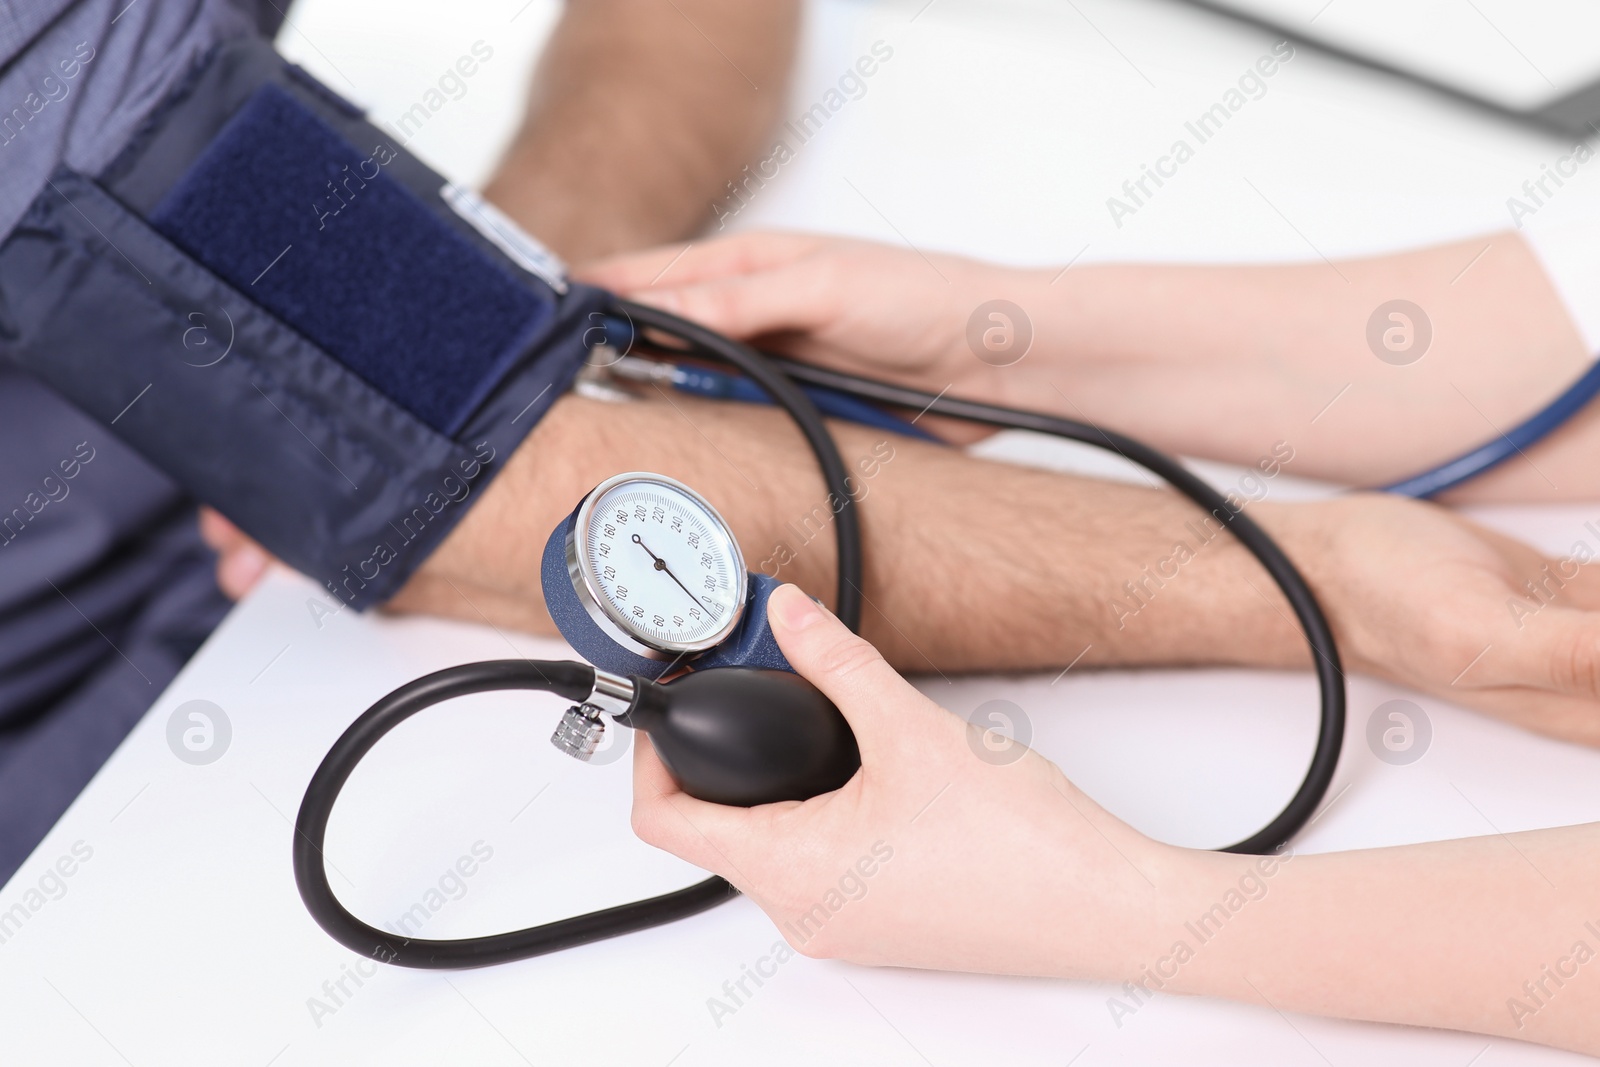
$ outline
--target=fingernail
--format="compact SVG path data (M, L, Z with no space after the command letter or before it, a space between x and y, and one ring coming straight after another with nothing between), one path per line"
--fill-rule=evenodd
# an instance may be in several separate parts
M822 619L822 610L812 599L796 586L787 583L774 591L769 600L769 617L782 627L791 631L800 631Z

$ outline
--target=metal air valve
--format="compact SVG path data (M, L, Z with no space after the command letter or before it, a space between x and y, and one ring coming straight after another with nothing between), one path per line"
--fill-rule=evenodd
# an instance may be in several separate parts
M551 739L552 745L560 751L583 762L587 762L592 758L604 736L605 724L598 708L589 704L571 706L563 715Z

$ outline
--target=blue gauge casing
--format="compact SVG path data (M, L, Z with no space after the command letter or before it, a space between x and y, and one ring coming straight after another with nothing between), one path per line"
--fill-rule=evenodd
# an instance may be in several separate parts
M541 565L541 579L547 608L558 630L579 655L599 669L625 676L640 676L654 680L669 671L688 666L698 670L720 667L766 668L794 672L772 635L767 618L767 600L781 582L764 574L750 573L746 602L738 625L722 643L692 657L661 653L661 659L644 656L621 645L597 625L582 602L569 569L567 545L572 536L581 503L552 532L545 547Z

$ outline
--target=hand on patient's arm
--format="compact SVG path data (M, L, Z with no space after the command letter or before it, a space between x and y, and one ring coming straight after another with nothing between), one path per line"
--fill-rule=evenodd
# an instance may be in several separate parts
M1515 233L1370 259L1271 266L1089 265L1025 271L860 241L791 234L745 234L683 250L676 247L619 257L591 269L593 280L745 338L754 337L821 363L889 376L923 388L1104 423L1171 451L1250 464L1284 441L1295 450L1295 473L1373 486L1434 466L1509 429L1561 393L1592 360L1532 251ZM1600 486L1593 458L1600 449L1600 412L1594 405L1548 441L1457 492L1457 499L1589 499ZM1399 298L1422 307L1432 338L1420 359L1400 366L1379 358L1368 339L1369 322L1380 306ZM999 298L1021 306L1034 333L1031 348L1014 364L1009 352L976 354L968 339L969 319L981 304Z
M1002 369L977 359L967 339L968 319L982 302L999 298L1019 299L1035 285L1034 272L1005 268L962 257L917 253L873 242L802 233L758 232L619 255L584 267L585 280L711 326L729 336L751 340L825 366L885 377L932 392L1036 408L1055 399L1006 393L1016 367ZM952 420L937 420L938 431L965 442L986 432ZM1039 363L1046 339L1036 337L1029 358ZM993 354L991 363L1013 362L1011 355ZM1043 362L1053 367L1054 354L1044 353Z
M1571 969L1574 943L1600 950L1600 882L1600 827L1584 827L1345 854L1259 858L1196 852L1154 843L1101 809L1040 755L993 735L982 734L908 685L866 644L790 587L773 595L768 614L789 661L839 705L859 739L863 769L839 791L809 800L742 809L707 804L680 793L643 737L636 748L634 825L641 838L729 879L770 916L782 937L803 954L863 963L1141 983L1146 990L1219 995L1292 1011L1462 1029L1600 1052L1600 974L1581 970L1558 991L1541 968ZM1542 982L1554 995L1530 1000L1524 981ZM1118 991L1125 1004L1137 1011L1147 994ZM1512 997L1531 1010L1513 1013Z

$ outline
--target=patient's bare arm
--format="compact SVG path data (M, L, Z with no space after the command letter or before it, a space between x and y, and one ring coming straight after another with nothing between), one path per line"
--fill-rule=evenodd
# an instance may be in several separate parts
M682 0L644 5L633 0L570 0L536 71L525 122L485 193L543 241L573 261L688 235L704 225L728 182L759 152L784 100L799 19L798 0Z
M959 452L837 422L831 426L860 489L866 565L865 632L893 662L907 670L928 672L1065 665L1091 644L1083 663L1206 661L1297 663L1296 632L1243 584L1219 596L1241 570L1270 595L1269 581L1222 536L1185 568L1184 580L1168 584L1136 625L1119 626L1112 604L1121 584L1165 556L1196 511L1170 495L979 460ZM547 534L591 487L612 474L641 468L677 477L704 493L732 524L751 567L790 580L832 603L835 555L832 510L813 455L786 415L775 409L662 396L621 406L570 396L558 402L395 606L499 622L550 633L539 586L539 560Z
M866 567L864 634L903 670L922 673L1126 664L1220 663L1299 667L1310 660L1288 607L1261 567L1216 523L1170 492L1080 478L995 462L850 425L834 426L842 451L859 472ZM1277 536L1323 600L1349 669L1387 677L1543 732L1600 745L1600 585L1591 569L1565 581L1550 603L1518 613L1507 606L1525 599L1522 582L1542 577L1543 555L1431 505L1380 496L1355 496L1317 504L1250 504L1250 513ZM774 409L663 396L622 406L570 396L559 402L393 606L551 633L539 586L539 558L549 531L593 484L620 471L646 468L679 478L703 492L730 520L750 562L832 602L835 554L828 501L811 453L784 414Z
M839 425L840 446L858 467L867 565L864 632L901 669L920 673L1125 664L1226 663L1267 666L1303 665L1308 657L1285 603L1257 564L1226 534L1173 494L987 462L953 451ZM1315 504L1253 504L1251 513L1277 537L1307 577L1331 619L1347 669L1379 675L1553 736L1600 745L1600 568L1571 568L1431 505L1383 496L1354 496ZM390 605L397 610L428 612L536 632L553 633L539 590L539 554L549 531L588 489L609 475L631 469L661 470L701 489L729 516L751 562L828 599L833 593L833 541L827 500L808 449L780 412L662 397L619 407L570 396L559 401L440 549ZM223 549L222 577L254 548L213 515L211 536Z

